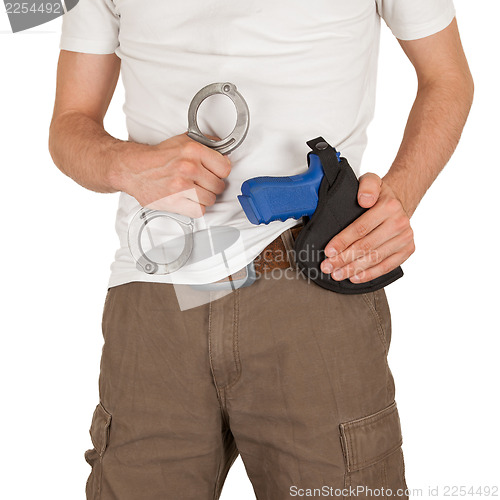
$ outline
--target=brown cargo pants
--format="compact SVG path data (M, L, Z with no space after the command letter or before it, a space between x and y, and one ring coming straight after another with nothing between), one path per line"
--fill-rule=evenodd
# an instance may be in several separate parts
M211 303L180 312L173 285L134 282L109 289L103 316L103 345L99 382L99 402L93 415L90 432L94 448L85 452L86 461L93 467L86 486L88 500L211 500L219 497L226 475L237 456L241 456L258 500L279 500L313 495L334 498L406 498L401 433L393 380L386 358L391 338L390 313L384 290L361 295L343 295L322 289L295 272L262 277L251 286L236 291Z

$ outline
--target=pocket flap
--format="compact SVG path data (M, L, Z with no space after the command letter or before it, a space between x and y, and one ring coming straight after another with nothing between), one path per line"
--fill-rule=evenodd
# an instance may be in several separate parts
M350 472L356 471L372 465L383 459L402 446L402 436L398 411L394 401L391 405L380 411L366 417L340 424L341 440L346 460L347 470Z
M107 447L109 435L109 428L111 420L111 414L99 403L96 407L93 414L90 430L90 434L92 442L97 452L102 455Z

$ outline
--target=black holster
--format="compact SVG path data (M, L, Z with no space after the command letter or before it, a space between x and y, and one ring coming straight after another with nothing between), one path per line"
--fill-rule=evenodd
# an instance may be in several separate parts
M333 237L349 225L367 210L358 204L357 197L359 183L355 174L348 162L344 157L337 158L337 152L321 136L306 143L313 150L308 153L307 159L309 165L311 153L319 156L325 174L320 184L318 196L318 205L313 215L305 220L305 226L300 232L294 244L295 259L300 270L317 285L332 291L345 294L357 294L371 292L382 288L403 276L402 268L398 267L386 274L368 282L355 284L348 279L341 281L334 280L330 274L326 274L321 271L320 266L325 259L324 248Z

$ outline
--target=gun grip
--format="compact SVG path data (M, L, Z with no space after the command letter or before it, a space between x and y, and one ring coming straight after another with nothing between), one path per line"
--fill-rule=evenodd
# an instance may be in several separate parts
M242 194L237 197L247 217L252 224L267 224L276 220L284 221L290 218L298 219L304 216L312 215L316 209L318 202L318 191L324 172L318 155L310 154L309 169L304 173L286 177L272 177L268 176L258 177L245 181L241 187Z

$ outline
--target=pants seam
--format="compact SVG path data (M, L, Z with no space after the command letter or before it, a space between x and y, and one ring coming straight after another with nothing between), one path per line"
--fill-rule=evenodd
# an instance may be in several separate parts
M217 469L217 473L214 485L213 500L217 500L218 499L221 488L220 481L223 468L223 462L224 452L223 445L221 451L221 452L218 463ZM223 412L221 407L221 417L224 422L224 417ZM219 404L220 406L220 401Z
M233 323L233 358L237 374L234 380L223 387L225 390L230 388L234 386L239 380L241 376L241 365L239 353L239 306L240 290L238 289L232 293L234 294Z
M216 375L215 374L213 358L212 349L212 333L213 335L212 326L212 316L213 312L212 305L212 293L210 293L211 297L210 298L209 306L208 329L208 340L209 362L212 376L217 395L219 406L222 413L223 411L223 405L221 395L221 389L218 384Z

